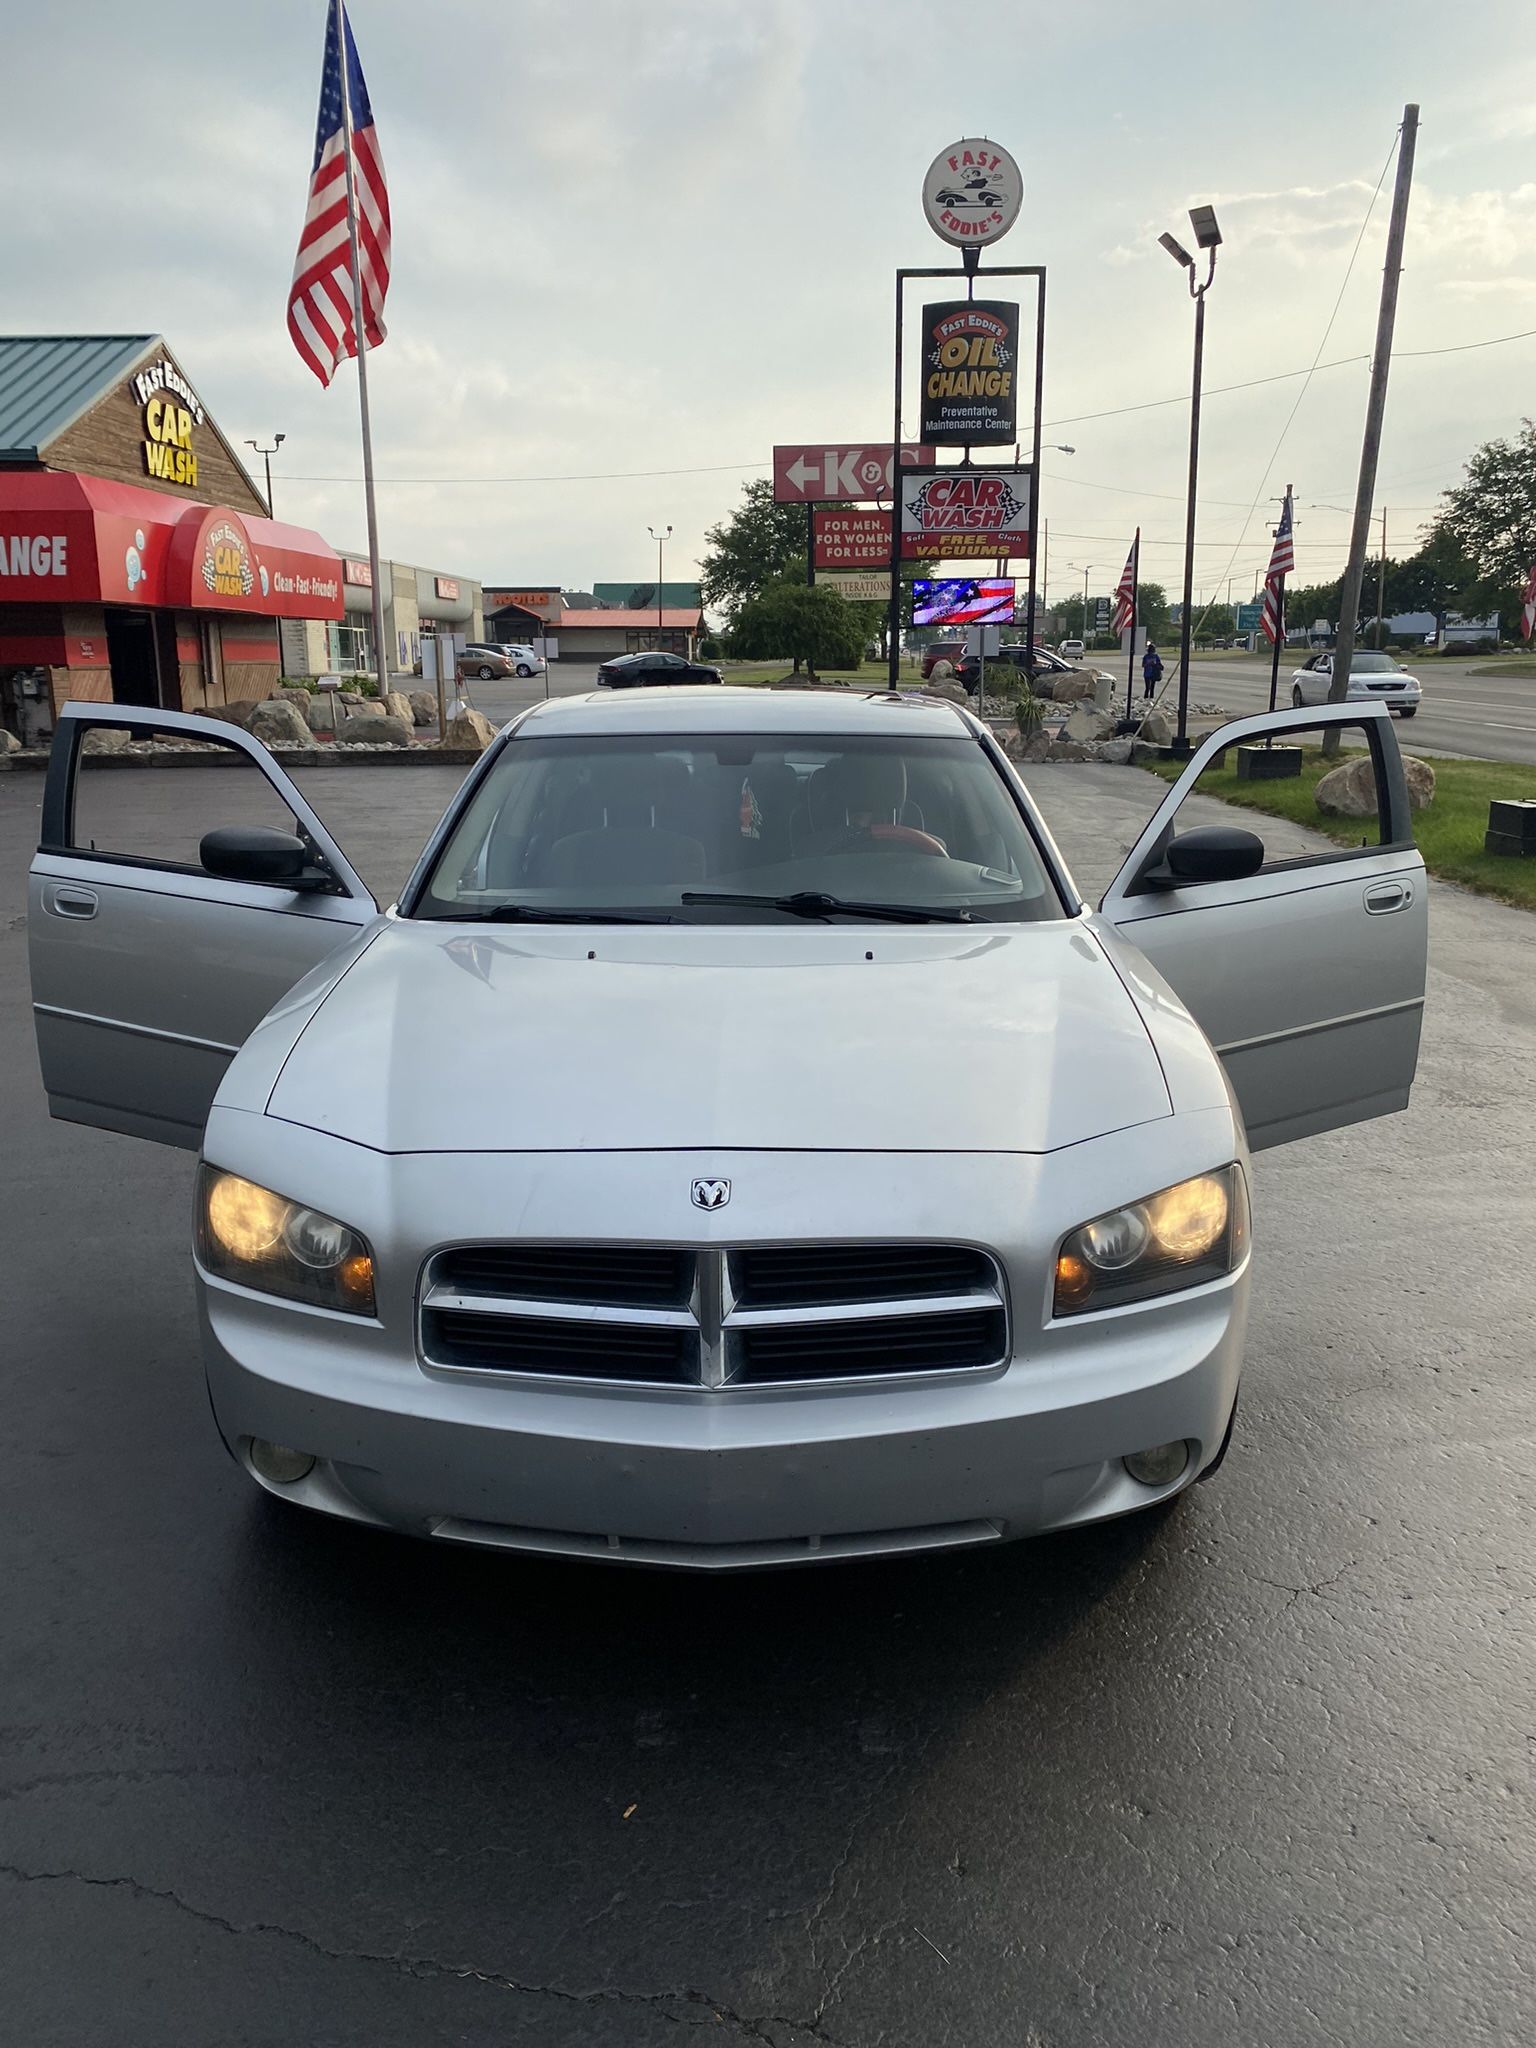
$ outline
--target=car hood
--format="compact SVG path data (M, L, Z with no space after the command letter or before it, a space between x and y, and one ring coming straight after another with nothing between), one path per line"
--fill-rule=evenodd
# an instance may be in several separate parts
M865 926L561 927L473 926L397 919L345 968L300 1033L268 1097L266 1113L387 1152L710 1148L1042 1152L1173 1113L1160 1062L1140 1015L1097 940L1075 921L974 928Z

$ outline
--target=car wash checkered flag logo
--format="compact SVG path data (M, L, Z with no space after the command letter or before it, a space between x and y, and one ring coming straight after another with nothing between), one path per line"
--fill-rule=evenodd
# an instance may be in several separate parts
M1264 637L1273 645L1282 639L1284 631L1284 605L1283 578L1294 571L1293 513L1291 492L1287 491L1280 521L1275 533L1271 559L1265 580L1260 625Z
M390 277L391 232L388 193L368 93L342 0L331 0L328 13L317 131L308 203L288 304L287 325L298 354L326 386L343 358L358 355L351 249L352 220L355 213L362 324L366 347L377 347L385 337L383 310ZM344 80L341 59L343 42L347 54Z

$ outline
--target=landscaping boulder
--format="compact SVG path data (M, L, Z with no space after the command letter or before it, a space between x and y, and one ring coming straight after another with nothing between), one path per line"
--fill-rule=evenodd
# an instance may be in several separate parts
M1085 672L1074 673L1041 679L1041 690L1049 680L1051 698L1056 702L1066 704L1093 699L1095 690L1094 676Z
M1173 738L1173 728L1167 716L1161 710L1153 709L1142 718L1136 736L1144 743L1161 746L1169 745Z
M1051 742L1049 736L1043 729L1038 729L1027 737L1015 731L1001 736L1005 753L1010 760L1019 763L1038 762L1048 758Z
M449 720L443 743L447 747L482 751L494 740L496 730L484 715L470 708L465 708Z
M263 700L235 700L221 705L206 704L200 708L203 715L245 728Z
M305 715L311 692L299 685L282 685L276 694L296 707L301 716Z
M939 669L948 666L940 663L934 670L933 676L925 687L925 695L967 706L970 702L969 695L960 683L939 676Z
M254 738L269 746L282 743L308 745L312 735L307 721L293 704L281 698L257 704L246 722L246 728Z
M411 744L412 727L408 722L385 714L369 717L351 717L336 730L333 742L337 745L359 745L405 747Z
M1315 786L1314 801L1323 815L1344 818L1374 818L1379 814L1374 766L1370 754L1359 754L1324 774ZM1433 800L1435 781L1434 771L1427 762L1405 755L1403 765L1412 809L1423 809Z
M1100 761L1117 765L1130 763L1133 745L1129 738L1117 738L1111 737L1101 742L1097 749L1097 756Z
M437 718L437 702L435 693L424 691L414 691L409 694L408 700L414 725L422 727L435 725Z
M1086 762L1093 758L1088 746L1082 743L1064 739L1053 741L1044 757L1050 763L1065 762Z
M309 696L302 710L307 725L312 732L330 735L334 730L339 716L330 692L318 691Z
M124 751L129 744L130 734L126 728L95 727L86 733L81 744L81 753L86 754L115 754Z
M416 723L411 699L402 692L391 690L385 700L385 709L389 715L400 719L409 726Z
M1066 721L1063 736L1067 740L1086 745L1110 737L1116 721L1110 712L1085 701L1078 704Z
M933 664L928 680L935 683L944 682L954 678L954 665L947 660L941 659Z
M6 728L0 726L0 756L6 756L20 751L20 740Z

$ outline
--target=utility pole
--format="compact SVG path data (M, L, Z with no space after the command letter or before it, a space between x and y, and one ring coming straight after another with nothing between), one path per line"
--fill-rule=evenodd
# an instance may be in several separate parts
M657 627L656 648L660 649L663 641L664 617L663 553L665 542L673 532L673 526L669 523L661 534L653 527L648 526L647 531L657 544L658 552L658 576L656 593L657 603Z
M1387 391L1419 113L1417 104L1406 104L1400 134L1397 172L1389 227L1349 555L1340 599L1340 615L1328 702L1346 702L1358 616ZM1339 751L1339 730L1335 726L1323 734L1323 754L1333 758Z

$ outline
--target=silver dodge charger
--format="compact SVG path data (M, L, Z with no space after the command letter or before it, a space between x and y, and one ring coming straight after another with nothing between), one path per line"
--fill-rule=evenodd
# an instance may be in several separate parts
M393 907L382 910L276 758L218 720L113 706L67 707L56 738L30 895L30 960L41 1067L54 1115L200 1151L191 1241L212 1410L232 1455L274 1497L430 1540L717 1569L975 1545L1107 1518L1169 1499L1217 1466L1234 1426L1250 1272L1248 1153L1405 1107L1415 1069L1425 980L1426 896L1390 714L1379 703L1285 712L1224 727L1162 799L1096 912L1083 903L1028 793L988 730L956 705L903 696L700 687L543 702L510 723L468 776ZM1238 742L1333 725L1374 764L1380 808L1376 842L1286 859L1247 830L1180 819L1201 768ZM134 807L169 789L213 817L186 845L149 849ZM253 786L283 822L251 822Z

